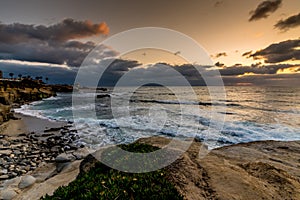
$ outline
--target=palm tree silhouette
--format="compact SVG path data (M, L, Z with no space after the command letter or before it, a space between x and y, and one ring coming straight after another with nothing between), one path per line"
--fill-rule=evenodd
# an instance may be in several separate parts
M14 75L14 73L9 73L9 75L11 78L12 79Z

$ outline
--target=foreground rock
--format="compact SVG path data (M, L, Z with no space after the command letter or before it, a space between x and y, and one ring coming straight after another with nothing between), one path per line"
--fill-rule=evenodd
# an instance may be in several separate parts
M180 193L184 195L186 199L200 200L213 199L250 199L291 199L295 200L300 199L300 141L288 142L263 141L234 145L212 150L208 155L201 159L199 156L199 151L202 145L198 142L194 142L186 153L168 168L170 174L169 179L173 182ZM151 144L155 146L161 147L168 143L169 139L153 137L155 138L147 138L139 140L139 142Z
M34 177L30 175L27 175L23 177L22 178L18 186L20 188L18 189L23 189L31 186L36 182L36 178L34 178Z
M168 174L168 178L175 186L180 193L187 199L197 200L216 199L250 199L287 199L296 200L300 199L300 141L290 142L285 142L265 141L234 145L213 150L203 157L204 146L199 142L194 141L187 152L184 152L181 157L167 168ZM98 161L91 155L86 156L87 152L82 148L70 154L64 152L55 159L53 163L46 164L34 170L30 175L36 179L34 183L22 191L18 187L23 177L17 177L5 182L11 187L5 187L0 193L8 197L12 196L16 199L38 199L48 193L51 195L59 186L66 185L75 179L78 173L85 173ZM137 142L150 144L161 148L170 142L170 139L159 137L152 137L138 140ZM175 152L179 149L173 149ZM84 160L77 160L84 158Z

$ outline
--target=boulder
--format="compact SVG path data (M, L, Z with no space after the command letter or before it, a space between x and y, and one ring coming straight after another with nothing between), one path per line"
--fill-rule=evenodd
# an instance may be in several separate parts
M30 175L27 175L23 177L22 178L18 186L21 190L22 189L32 186L36 181L36 177L35 179L34 177Z
M5 200L10 200L14 198L14 196L15 198L17 194L13 189L7 188L9 189L5 189L1 191L0 199Z

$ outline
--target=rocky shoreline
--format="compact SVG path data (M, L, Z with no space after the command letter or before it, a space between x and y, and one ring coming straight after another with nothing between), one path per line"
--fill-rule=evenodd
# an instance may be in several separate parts
M10 108L22 105L24 103L55 95L55 90L60 91L66 90L59 87L59 89L47 88L16 89L12 88L0 91L0 124L11 119L0 126L0 199L8 200L13 199L38 199L47 194L51 195L59 186L67 185L89 169L94 166L97 161L86 147L75 144L79 137L75 128L70 124L52 124L48 121L42 123L39 121L25 122L23 117L16 117L10 112ZM168 172L168 179L185 199L201 200L212 199L288 199L296 200L300 198L300 141L281 142L273 141L263 141L232 145L212 150L205 157L201 158L202 142L194 141L188 151L184 152L180 158L166 168ZM161 148L170 142L168 138L158 137L142 138L135 142L147 144ZM41 128L27 131L14 126L8 131L7 123L15 124L22 121L27 125L34 124L40 124ZM21 95L23 91L27 95Z
M63 153L71 153L75 151L79 148L74 143L78 137L76 134L77 130L69 129L73 126L64 126L62 127L49 129L45 130L43 134L33 132L26 134L21 134L15 137L12 137L4 135L0 135L0 168L2 169L0 172L0 181L13 178L27 173L34 170L42 163L56 162L57 156Z
M300 141L287 142L267 141L255 142L228 146L212 150L204 157L199 156L203 148L202 143L195 140L187 151L183 153L179 159L166 168L168 172L168 180L174 184L180 194L186 199L197 199L201 200L208 199L290 199L295 200L300 198ZM1 182L1 190L0 195L1 199L38 199L47 194L52 194L59 186L68 185L71 181L75 180L78 174L84 174L98 162L84 146L78 147L71 144L76 138L76 131L69 126L62 126L55 128L47 129L41 134L34 133L12 137L5 136L0 139L1 143L10 141L10 149L5 149L13 152L6 155L4 160L14 160L16 164L11 163L4 166L12 169L7 170L8 179ZM142 138L135 142L147 144L161 148L171 141L163 137ZM27 163L28 170L23 168L23 163Z
M35 101L37 101L54 96L56 96L56 92L73 92L73 87L69 85L46 85L31 79L16 80L12 80L6 79L8 80L1 80L0 83L0 125L5 122L11 119L14 119L14 115L11 111L12 108L16 108L28 103Z
M89 152L83 145L75 145L78 138L77 131L69 124L58 126L54 123L50 128L46 128L42 131L26 132L16 135L6 135L0 134L0 199L14 199L23 198L23 193L30 189L34 188L33 185L37 186L50 179L53 178L59 177L65 168L83 159ZM43 195L45 191L38 191L42 192L41 196L32 199L38 199ZM56 189L59 185L54 184ZM75 179L75 175L70 178ZM19 120L23 120L21 116ZM14 123L18 120L10 122Z

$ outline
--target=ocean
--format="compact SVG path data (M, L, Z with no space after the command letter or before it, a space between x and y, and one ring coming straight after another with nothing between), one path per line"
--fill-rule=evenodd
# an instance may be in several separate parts
M106 91L95 91L91 89L85 89L73 94L59 93L57 97L53 97L29 104L14 110L18 113L51 120L75 122L80 138L77 142L93 148L112 144L129 143L139 138L157 135L173 138L183 139L187 137L194 137L206 143L210 149L233 144L264 140L278 140L283 141L300 140L300 87L251 87L245 86L241 87L235 86L225 88L226 96L219 95L216 99L212 100L211 95L206 87L193 87L194 95L190 94L190 89L179 87L172 88L147 86L139 88L128 98L126 89L115 92L110 89ZM72 106L72 97L77 99L77 103ZM77 113L74 120L73 111ZM95 116L89 114L95 112ZM104 96L108 94L112 97Z

